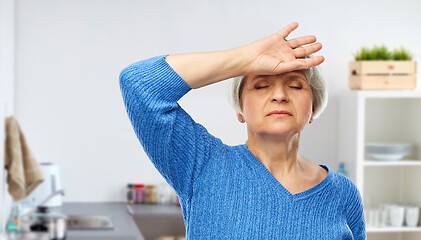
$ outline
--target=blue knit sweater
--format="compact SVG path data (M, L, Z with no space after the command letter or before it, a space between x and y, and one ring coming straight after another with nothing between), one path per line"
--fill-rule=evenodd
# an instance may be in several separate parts
M358 190L352 181L324 165L319 165L329 171L327 177L317 185L303 192L291 194L247 148L245 144L234 146L225 145L221 140L209 134L203 126L197 123L178 105L177 101L190 90L189 86L165 61L166 54L138 62L127 67L120 73L120 86L126 110L134 130L144 150L156 168L174 189L179 197L186 229L186 239L344 239L366 239L365 222L361 197Z

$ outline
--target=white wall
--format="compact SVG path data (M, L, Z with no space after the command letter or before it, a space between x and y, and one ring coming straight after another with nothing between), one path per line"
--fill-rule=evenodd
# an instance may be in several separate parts
M124 200L124 187L127 182L156 182L164 180L148 160L133 131L123 105L118 82L119 73L125 67L134 62L161 54L203 51L224 50L248 43L276 32L292 21L298 21L301 27L289 37L313 34L325 45L321 53L327 58L322 67L330 87L330 101L324 114L302 133L301 153L315 162L337 168L337 107L336 96L342 91L347 89L347 64L353 53L363 45L384 44L391 48L405 46L414 53L417 59L421 52L420 14L421 2L408 0L396 1L254 1L248 0L236 1L214 0L201 1L69 0L16 0L16 115L38 160L55 162L61 166L64 186L67 190L66 201L103 201ZM224 82L198 90L192 91L179 102L193 117L226 143L231 145L245 143L247 129L236 121L235 114L226 101Z
M4 166L5 148L4 149L6 133L5 132L5 121L6 117L13 114L14 102L14 19L15 15L14 2L13 0L0 0L0 166ZM3 167L1 167L0 174L0 239L5 238L5 230L7 217L9 216L12 200L7 190L6 178L7 174Z

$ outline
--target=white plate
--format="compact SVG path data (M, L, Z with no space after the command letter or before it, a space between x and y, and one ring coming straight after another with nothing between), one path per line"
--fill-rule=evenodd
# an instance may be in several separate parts
M382 161L398 161L402 159L406 154L370 154L375 160Z

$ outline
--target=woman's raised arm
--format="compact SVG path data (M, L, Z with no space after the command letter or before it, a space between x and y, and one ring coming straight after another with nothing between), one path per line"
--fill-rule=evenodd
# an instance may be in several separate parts
M280 31L268 37L261 39L249 44L232 49L224 51L197 53L176 54L167 56L166 61L186 82L193 89L198 88L218 82L232 77L248 75L274 75L286 72L303 69L318 65L324 61L324 57L320 56L305 59L301 59L320 50L322 46L321 43L310 44L316 41L316 37L312 36L308 36L285 40L290 33L298 27L298 23L291 23ZM300 46L312 44L304 47Z
M314 44L301 48L297 47L315 42L315 37L302 37L287 41L283 39L299 25L294 22L276 34L237 48L218 52L163 55L133 63L122 71L120 75L120 86L126 110L134 130L144 150L154 165L161 174L174 189L181 199L188 200L192 193L195 181L209 162L209 154L216 149L222 149L224 145L221 140L213 136L201 125L193 120L179 105L177 101L193 88L199 88L226 79L237 76L254 74L259 75L271 75L317 65L323 61L323 57L316 57L308 59L297 59L320 50L321 44Z

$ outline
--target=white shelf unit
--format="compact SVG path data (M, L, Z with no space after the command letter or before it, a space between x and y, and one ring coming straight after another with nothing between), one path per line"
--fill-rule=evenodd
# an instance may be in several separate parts
M421 206L421 92L401 90L391 91L353 91L349 90L341 93L339 97L338 150L338 161L345 163L351 180L357 185L362 196L365 210L369 208L376 208L382 203L391 203L414 204ZM365 153L365 145L369 142L398 143L412 143L412 153L400 161L386 162L375 160ZM387 227L367 228L368 239L380 239L384 240L391 239L421 239L421 226L410 228L405 226L400 228Z

